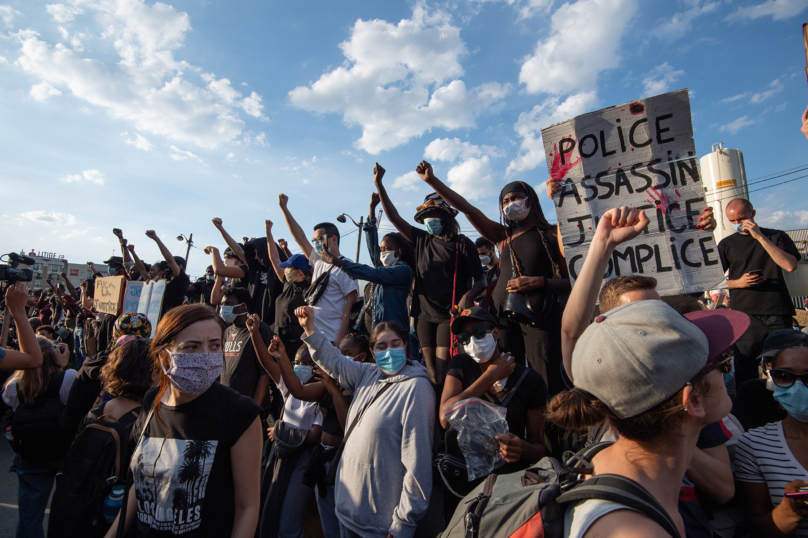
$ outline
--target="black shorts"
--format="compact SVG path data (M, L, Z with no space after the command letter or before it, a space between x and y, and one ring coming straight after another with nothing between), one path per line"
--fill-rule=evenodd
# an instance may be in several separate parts
M432 322L427 320L421 315L416 322L416 333L418 337L419 343L422 348L450 347L451 338L450 335L450 320L439 322Z

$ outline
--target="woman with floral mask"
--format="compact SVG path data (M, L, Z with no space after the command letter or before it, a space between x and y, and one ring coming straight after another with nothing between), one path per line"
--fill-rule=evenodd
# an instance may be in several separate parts
M737 491L743 502L748 521L752 525L755 536L808 536L808 496L792 496L808 488L808 390L808 346L803 343L778 350L772 361L769 376L774 385L774 398L788 414L784 420L751 430L744 434L736 447L735 458Z
M336 513L341 525L341 538L387 538L413 538L417 522L426 514L432 489L432 441L435 408L434 393L425 368L407 359L408 334L394 322L380 323L373 331L369 342L377 364L356 362L340 353L315 326L313 312L310 307L302 307L295 312L305 331L304 341L311 351L314 362L344 388L354 391L354 397L348 412L344 448L336 472Z
M503 188L499 196L500 222L489 219L481 211L435 177L430 163L424 161L415 169L419 176L449 204L464 214L483 237L499 246L501 263L500 276L492 295L492 303L499 319L501 344L511 351L518 362L526 362L545 379L551 395L565 389L561 376L561 348L560 325L562 310L554 297L569 295L571 288L560 235L556 227L547 222L534 189L524 182L511 182ZM549 309L543 319L533 323L508 319L506 307L509 294L543 294L552 291Z
M474 300L485 288L482 266L474 242L460 233L460 227L455 217L458 213L437 193L429 193L421 206L417 207L414 220L425 226L425 230L411 225L401 217L390 199L382 182L385 171L377 162L374 171L374 180L383 209L394 226L415 248L415 283L410 314L416 321L416 331L431 381L438 387L442 386L450 358L451 342L450 324L452 313L472 307ZM394 319L386 316L385 320Z
M151 343L150 354L160 377L159 387L148 392L143 401L143 410L133 430L140 440L132 458L133 486L128 490L124 505L126 530L135 524L137 536L230 537L253 538L258 520L261 443L260 408L249 398L215 382L222 372L224 323L214 310L201 305L184 305L171 310L161 319ZM111 538L117 535L120 514L106 535Z

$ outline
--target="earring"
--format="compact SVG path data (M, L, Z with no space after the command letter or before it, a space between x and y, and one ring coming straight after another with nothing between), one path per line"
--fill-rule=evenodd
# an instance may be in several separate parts
M685 407L684 410L684 412L689 412L689 407Z

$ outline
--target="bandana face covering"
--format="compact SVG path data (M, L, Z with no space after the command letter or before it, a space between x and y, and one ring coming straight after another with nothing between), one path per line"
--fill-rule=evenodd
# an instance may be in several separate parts
M217 353L169 353L172 366L166 371L163 366L163 371L167 376L172 385L179 391L192 396L196 396L208 389L221 374L223 365L222 352Z

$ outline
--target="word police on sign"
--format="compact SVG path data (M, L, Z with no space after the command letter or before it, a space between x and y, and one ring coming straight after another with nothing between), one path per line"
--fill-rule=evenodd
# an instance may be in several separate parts
M562 189L554 198L570 276L574 283L600 218L609 209L623 205L644 209L651 223L644 233L615 250L604 279L636 274L657 277L659 294L668 295L704 291L718 286L724 278L712 232L697 229L698 218L706 205L693 138L688 90L685 89L585 114L542 130L550 178L561 183Z

